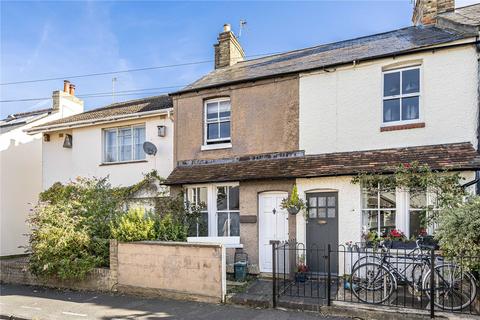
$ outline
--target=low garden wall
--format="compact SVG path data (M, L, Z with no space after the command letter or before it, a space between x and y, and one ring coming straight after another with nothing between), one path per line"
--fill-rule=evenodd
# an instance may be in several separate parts
M14 257L0 260L0 282L3 283L35 285L58 288L64 288L80 290L111 291L115 284L115 277L112 277L111 270L107 268L95 268L83 281L63 281L59 279L46 279L38 278L29 271L28 264L28 256L22 257Z
M118 270L117 275L118 279L117 290L124 292L128 292L166 296L171 298L213 302L223 302L226 292L226 275L225 248L219 244L190 243L176 242L154 242L146 241L144 242L118 243L117 257L118 261Z
M63 281L51 278L45 279L37 277L30 272L28 266L28 256L0 259L0 282L5 283L33 285L80 290L109 291L117 291L152 296L160 296L178 299L212 302L223 302L226 294L226 277L225 248L219 244L211 244L172 242L158 242L154 241L119 243L115 240L110 241L110 268L96 268L84 279L80 281Z

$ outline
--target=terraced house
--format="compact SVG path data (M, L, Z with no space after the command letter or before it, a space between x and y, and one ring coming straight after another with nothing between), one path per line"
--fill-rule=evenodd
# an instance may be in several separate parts
M435 169L459 170L467 181L474 180L480 165L478 152L479 114L479 45L480 5L454 9L454 0L417 0L413 15L413 26L380 34L298 50L247 61L238 40L226 24L215 47L215 70L183 89L172 94L175 119L174 155L175 168L166 182L176 190L185 190L189 202L206 204L201 223L189 241L223 242L228 248L242 248L248 253L251 264L258 266L260 272L271 272L272 265L270 240L296 239L308 246L360 241L363 233L373 230L384 232L395 228L402 231L409 237L432 229L422 230L420 211L432 201L427 193L414 199L405 191L381 194L365 193L360 186L350 182L358 172L381 171L396 165L417 160ZM280 205L295 183L308 205L307 215L289 215ZM309 265L313 272L321 267Z
M102 178L107 177L113 186L128 186L136 183L143 179L144 175L154 170L162 177L168 176L172 169L173 131L172 112L172 102L170 97L165 95L115 103L29 128L28 134L43 134L42 175L42 183L43 189L49 188L54 182L67 182L72 181L79 177L93 177ZM146 141L155 147L147 154L143 146ZM139 196L148 198L148 194Z

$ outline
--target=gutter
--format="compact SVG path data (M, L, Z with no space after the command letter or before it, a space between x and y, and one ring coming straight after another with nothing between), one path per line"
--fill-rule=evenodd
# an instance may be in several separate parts
M42 132L48 132L55 131L63 129L69 129L73 128L90 126L100 124L114 122L120 120L127 120L148 117L155 115L170 115L173 108L165 108L167 109L156 110L143 112L135 114L129 114L114 116L107 117L99 119L84 120L71 122L69 123L64 123L49 125L38 126L25 130L28 134L34 134Z
M208 85L201 87L194 88L177 91L169 94L171 96L175 96L192 92L198 92L202 90L211 89L231 85L268 79L298 74L306 72L321 70L327 68L333 68L351 64L353 63L358 64L362 62L370 61L390 57L397 57L416 53L446 49L470 45L480 46L480 42L477 36L475 41L458 43L449 45L440 45L437 47L423 47L416 49L405 50L394 53L390 53L373 56L361 60L357 59L348 60L348 61L303 69L294 71L282 72L270 75L261 76L214 84ZM454 41L459 41L463 39L459 39ZM472 34L471 37L476 36Z

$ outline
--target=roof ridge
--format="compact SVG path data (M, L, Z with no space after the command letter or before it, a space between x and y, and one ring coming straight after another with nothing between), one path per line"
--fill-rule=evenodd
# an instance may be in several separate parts
M454 13L457 9L461 9L474 6L480 6L480 3L472 3L474 4L469 4L461 7L457 7L453 9L455 10L453 11Z
M22 112L15 113L7 115L7 118L4 119L15 118L19 116L26 116L32 114L36 114L51 111L55 110L51 107L49 108L47 108L35 110Z
M92 112L99 111L116 108L117 107L121 107L127 104L143 101L147 101L156 98L165 97L169 97L169 95L168 94L164 94L162 95L152 96L141 98L131 100L127 100L119 102L117 102L101 107L100 107L82 112L84 113L88 113Z
M317 48L324 46L334 45L337 44L352 41L361 40L359 39L369 38L395 32L412 28L433 28L436 26L409 26L405 27L369 35L361 36L353 38L337 41L325 43L302 48L269 55L263 57L241 61L236 64L237 65L257 60L264 59L281 55L289 54L306 50Z

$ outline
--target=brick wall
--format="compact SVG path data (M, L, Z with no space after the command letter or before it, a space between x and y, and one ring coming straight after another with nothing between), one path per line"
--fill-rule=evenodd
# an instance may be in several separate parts
M17 257L13 258L0 260L0 282L4 283L32 285L37 285L49 287L62 288L66 288L78 290L110 291L116 282L112 282L110 269L104 268L95 268L83 281L65 281L53 279L42 279L35 276L28 270L28 257Z

